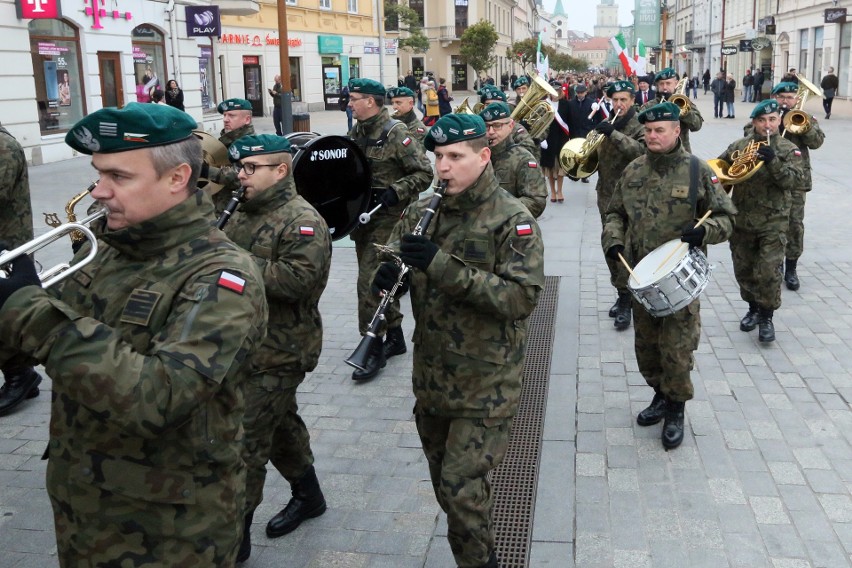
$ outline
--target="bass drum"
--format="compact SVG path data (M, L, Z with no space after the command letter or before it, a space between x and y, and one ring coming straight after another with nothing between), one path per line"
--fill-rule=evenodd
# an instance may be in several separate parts
M295 132L285 136L297 150L293 159L293 173L297 192L311 204L325 220L331 232L332 240L339 240L353 231L359 224L359 216L367 210L371 193L371 170L367 158L357 145L349 138L335 135L322 136L313 132Z

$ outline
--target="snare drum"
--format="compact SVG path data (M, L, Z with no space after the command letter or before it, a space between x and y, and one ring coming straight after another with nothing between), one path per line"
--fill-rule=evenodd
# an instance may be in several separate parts
M654 317L668 316L687 306L698 297L710 281L711 268L704 253L698 248L690 248L678 238L664 243L642 259L633 270L633 275L629 278L628 287L635 298ZM660 263L670 255L674 249L678 250L660 267Z

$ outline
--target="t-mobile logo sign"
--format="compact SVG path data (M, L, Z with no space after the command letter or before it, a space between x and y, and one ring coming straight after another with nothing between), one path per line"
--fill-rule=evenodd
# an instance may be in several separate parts
M16 5L19 18L26 19L56 19L62 16L61 11L60 0L17 0Z

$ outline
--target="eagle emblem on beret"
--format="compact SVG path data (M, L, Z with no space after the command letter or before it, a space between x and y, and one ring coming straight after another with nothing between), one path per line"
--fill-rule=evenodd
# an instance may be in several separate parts
M82 126L73 132L74 136L82 146L93 152L98 152L101 147L99 142L86 127Z
M434 140L438 143L442 143L447 142L448 138L446 134L441 127L433 127L430 132L430 134Z

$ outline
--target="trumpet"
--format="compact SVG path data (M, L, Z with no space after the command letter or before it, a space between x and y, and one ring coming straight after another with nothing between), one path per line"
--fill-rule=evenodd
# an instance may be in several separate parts
M686 94L687 84L688 79L685 77L681 78L676 86L674 93L668 98L668 101L678 106L680 112L680 116L686 115L691 109L691 102L689 98Z

